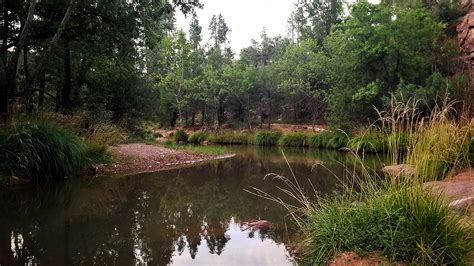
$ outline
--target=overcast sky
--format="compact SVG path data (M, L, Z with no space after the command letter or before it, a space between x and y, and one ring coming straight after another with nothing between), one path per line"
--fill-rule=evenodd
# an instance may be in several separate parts
M209 41L209 35L208 26L211 19L212 15L221 13L224 17L231 31L230 36L231 45L234 53L239 54L241 49L250 46L252 38L258 40L260 39L260 34L265 26L268 36L274 36L278 35L287 36L287 20L294 8L294 3L298 0L200 0L204 4L204 8L197 11L198 18L203 29L203 38L204 42ZM189 27L190 16L186 19L181 12L177 12L177 29L183 29L187 34ZM372 0L369 2L378 2L378 0Z

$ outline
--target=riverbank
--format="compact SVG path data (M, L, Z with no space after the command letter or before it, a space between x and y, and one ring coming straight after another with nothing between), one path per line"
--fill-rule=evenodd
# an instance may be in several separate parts
M213 154L194 152L185 150L179 150L138 143L133 144L122 144L108 148L114 159L115 163L105 164L97 164L92 166L93 174L97 176L123 174L121 175L161 171L170 169L185 165L195 164L207 161L229 158L235 155L233 154Z

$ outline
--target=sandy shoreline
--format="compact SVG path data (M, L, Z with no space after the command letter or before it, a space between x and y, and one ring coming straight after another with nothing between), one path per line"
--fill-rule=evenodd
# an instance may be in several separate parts
M176 168L180 166L195 164L213 160L223 159L233 157L235 154L208 154L177 150L152 145L140 144L124 144L116 146L110 148L110 152L118 159L117 162L109 164L99 164L93 166L93 172L96 176L115 175L119 174L124 175L154 172Z

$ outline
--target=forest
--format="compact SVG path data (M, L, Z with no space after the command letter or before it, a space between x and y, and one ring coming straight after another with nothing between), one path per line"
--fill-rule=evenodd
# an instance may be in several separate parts
M248 46L236 51L232 40L233 28L242 27L217 10L207 22L200 14L212 0L0 0L0 213L5 214L5 223L0 224L0 265L23 264L170 264L343 265L354 260L364 264L467 265L472 264L474 251L474 169L474 92L473 88L474 44L474 2L459 0L294 0L288 17L277 18L286 22L286 31L273 35L263 26L259 38L248 38ZM236 9L241 21L261 19ZM179 16L185 16L189 29L179 26Z
M143 121L154 121L165 127L200 125L215 129L225 124L251 128L274 122L325 124L347 129L358 127L372 123L377 116L375 109L386 109L392 96L407 99L416 96L427 111L446 96L453 100L468 99L467 78L463 71L464 65L456 59L458 48L453 28L461 11L455 1L426 2L396 1L378 5L362 1L351 5L349 14L345 13L343 1L310 1L296 5L288 22L289 37L268 36L263 28L260 40L252 40L250 46L240 51L232 51L228 37L231 31L222 15L216 14L210 22L200 22L193 9L202 7L198 1L183 4L179 1L142 1L130 3L126 1L57 1L6 1L4 5L2 52L1 84L2 101L0 110L4 123L17 113L35 113L46 109L66 114L79 111L116 123L124 121L129 128L139 127ZM175 8L192 17L189 33L176 29L174 22ZM202 35L208 29L212 41L204 43ZM469 111L468 102L458 108Z

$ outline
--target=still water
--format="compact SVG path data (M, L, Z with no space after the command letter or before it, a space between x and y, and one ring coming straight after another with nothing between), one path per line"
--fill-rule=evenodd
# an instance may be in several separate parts
M78 178L57 184L34 185L0 191L0 265L40 264L45 265L131 265L135 264L164 265L291 265L295 263L291 251L291 244L298 241L298 232L283 209L275 203L253 195L244 190L253 187L261 189L275 196L283 196L276 186L282 183L264 176L271 173L292 177L280 148L243 147L229 147L236 157L163 172L121 177ZM284 153L295 175L303 188L309 193L331 194L341 183L340 177L344 177L346 172L344 165L352 165L354 157L342 153L310 149L284 149ZM249 228L247 223L256 220L268 220L274 225L269 229L261 230ZM376 167L381 161L377 158L368 158L367 163Z

